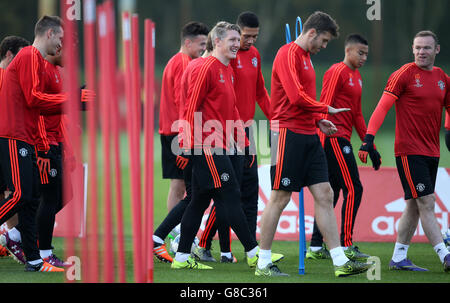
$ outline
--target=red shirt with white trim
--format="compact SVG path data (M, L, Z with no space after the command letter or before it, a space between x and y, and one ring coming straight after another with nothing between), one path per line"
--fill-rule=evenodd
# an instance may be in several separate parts
M37 49L31 45L22 49L8 66L0 94L0 137L14 139L22 141L32 145L36 144L39 135L38 128L39 116L42 114L48 114L61 113L63 108L63 104L66 99L66 94L51 94L45 93L45 60Z
M421 69L414 63L410 63L403 66L391 75L388 81L385 89L385 93L395 97L396 115L395 156L416 155L420 155L434 157L440 157L440 148L439 135L442 119L442 113L443 107L450 108L449 88L446 82L446 75L442 69L435 67L430 71Z
M247 124L245 125L250 127L251 123L247 123L253 121L255 112L256 101L267 118L270 119L270 99L266 89L261 67L261 58L257 49L253 46L248 50L239 50L236 59L231 60L230 64L234 70L235 78L235 90L237 101L237 107L242 120Z
M271 87L271 129L277 130L276 124L278 120L279 128L287 128L296 133L311 135L316 133L316 121L320 118L319 113L328 113L328 106L322 103L316 101L316 93L315 72L308 52L304 51L301 47L294 42L292 42L281 47L278 52L273 63Z

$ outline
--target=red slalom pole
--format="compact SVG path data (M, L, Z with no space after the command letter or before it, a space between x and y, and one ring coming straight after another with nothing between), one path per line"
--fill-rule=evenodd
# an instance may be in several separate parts
M66 139L70 142L73 148L73 152L76 159L81 160L81 145L80 136L76 131L80 121L79 103L80 101L80 92L78 79L79 73L78 47L75 45L76 41L77 31L75 21L67 19L67 14L68 6L66 1L61 1L61 15L63 16L65 33L64 40L64 44L63 57L65 65L64 76L64 89L67 93L68 97L65 107L65 111L73 124L69 129ZM66 188L71 185L73 186L73 197L71 203L75 204L74 209L75 213L68 216L66 224L69 228L73 226L75 222L74 217L79 211L83 196L82 175L78 167L73 173L71 179L70 170L64 165L64 170L68 173L64 173L63 180L63 186ZM70 234L66 239L66 257L70 257L75 256L75 236L72 230ZM63 190L63 199L67 201L67 190ZM74 282L70 280L68 282Z
M82 272L85 273L85 281L89 283L95 283L99 281L98 264L98 222L97 218L98 214L98 193L97 154L97 119L96 117L98 109L96 101L89 105L87 116L88 138L88 158L89 164L88 169L90 178L89 189L90 220L88 220L88 228L85 240L83 252ZM95 22L96 18L96 7L95 0L86 0L84 3L84 46L85 68L86 87L91 90L96 91L96 67L95 50L96 46L95 42L96 38Z
M111 70L109 65L110 59L110 53L108 50L107 37L108 27L109 27L105 3L98 9L98 18L100 50L101 55L100 58L100 77L101 89L100 94L101 119L103 151L103 158L104 162L103 169L104 191L104 215L103 229L104 239L104 278L104 282L109 283L114 282L114 266L113 243L112 206L111 183L111 157L110 148L111 144L110 140L111 108L109 101L111 97L111 88L112 84L109 80Z
M153 248L153 242L152 238L153 232L153 217L154 197L153 178L154 130L154 62L155 40L155 28L154 24L150 19L146 19L145 22L144 73L145 104L144 127L145 149L145 153L144 192L145 220L144 221L145 227L144 234L144 238L146 265L146 282L153 283L154 279Z
M140 172L140 160L136 161L136 150L139 158L139 149L137 148L136 137L139 136L139 128L136 129L137 120L136 113L135 104L140 97L136 92L135 85L137 81L136 73L131 70L135 67L132 63L131 51L132 35L136 39L136 33L132 34L131 24L131 20L128 12L123 12L123 39L124 49L125 71L125 86L127 109L127 120L130 160L130 176L131 198L132 215L133 243L134 275L135 282L142 283L143 279L142 237L141 211Z
M115 34L116 30L115 23L115 12L113 2L109 0L105 4L108 23L107 42L107 49L110 54L108 65L108 70L109 82L112 84L110 92L111 96L110 100L111 114L111 127L113 144L114 168L115 172L114 176L115 180L114 184L115 188L116 202L117 230L118 262L118 276L120 284L126 282L125 258L124 235L123 219L122 196L121 168L120 159L119 125L118 99L117 90L117 76L117 67L116 38Z
M135 236L142 240L142 225L141 221L143 216L142 212L141 191L141 169L140 146L141 120L141 77L139 43L140 39L139 32L139 18L137 14L133 14L131 20L132 71L132 101L133 131L133 156L132 160L135 168L134 172L135 176L135 182L131 185L134 187L137 194L137 199L136 206L140 211L138 225L139 223L139 234ZM145 282L145 270L143 266L144 262L144 246L141 240L138 247L141 251L140 259L141 268L139 273L140 275L140 282Z

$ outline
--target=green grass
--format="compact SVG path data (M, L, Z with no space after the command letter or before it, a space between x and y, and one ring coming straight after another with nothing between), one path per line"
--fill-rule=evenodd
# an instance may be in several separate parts
M239 261L235 264L204 263L213 267L213 270L171 270L169 264L159 262L155 264L155 278L156 282L173 283L267 283L356 283L446 283L450 282L450 276L443 271L442 265L430 245L422 243L413 244L409 251L409 255L415 264L428 268L429 272L420 273L392 271L388 270L388 265L391 260L394 243L356 243L363 252L379 257L381 262L380 267L381 271L380 280L369 281L366 274L341 278L335 278L332 260L305 260L306 275L298 275L298 242L274 241L272 251L285 254L285 258L279 262L279 268L290 275L289 277L263 278L254 276L254 269L250 269L244 259L244 254L242 246L238 241L233 241L232 250ZM217 260L220 256L218 245L213 243L213 255Z
M253 270L249 269L244 260L242 245L237 241L233 241L232 248L240 263L235 264L214 264L215 269L211 271L177 271L171 270L169 265L155 261L155 283L173 283L198 282L207 283L286 282L290 283L303 282L317 283L322 282L368 282L365 275L340 279L334 278L332 265L330 261L306 261L306 276L297 276L298 256L298 242L275 241L273 245L273 251L285 254L285 258L280 264L280 268L291 275L289 278L268 280L255 277ZM429 244L414 243L410 249L409 255L416 264L429 268L431 272L423 273L391 272L387 270L387 265L392 255L393 243L357 243L363 251L381 258L381 282L385 283L408 282L419 283L450 282L449 275L444 275L439 260ZM128 162L127 157L128 153L126 137L121 137L121 150L124 214L127 282L133 282L133 253L132 222L130 200ZM65 278L64 274L58 273L24 273L24 267L9 258L0 258L0 283L57 283L64 282ZM154 227L158 226L167 214L166 204L169 181L161 179L160 149L159 136L155 134L154 173ZM383 166L395 166L393 151L393 134L388 132L382 132L377 135L375 141L383 159ZM64 239L55 237L53 245L58 256L64 256ZM448 153L442 145L440 166L450 167L450 158ZM215 257L219 257L219 250L217 241L213 241L213 253ZM354 136L352 140L355 151L359 148L360 140ZM102 272L102 264L100 264L100 272Z

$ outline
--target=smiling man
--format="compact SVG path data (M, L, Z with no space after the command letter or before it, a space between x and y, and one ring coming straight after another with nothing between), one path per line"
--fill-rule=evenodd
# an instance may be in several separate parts
M321 118L320 114L335 114L349 110L348 108L336 109L328 105L316 101L315 72L309 55L318 53L321 49L325 48L330 40L338 36L338 25L328 14L321 12L315 12L306 21L302 32L295 41L281 47L276 56L273 64L271 88L271 134L272 138L271 153L272 157L271 170L272 192L261 219L261 237L259 258L255 274L259 276L286 276L271 260L271 246L281 213L287 205L291 199L292 192L299 192L303 186L307 186L314 197L315 218L329 248L335 269L335 276L344 276L361 273L368 270L367 264L349 260L340 245L333 205L333 193L329 182L326 158L316 131L317 126L323 132L328 135L334 134L337 130L333 123Z
M434 212L436 199L434 192L440 154L439 131L440 133L443 107L450 111L450 97L446 74L442 69L434 66L436 55L441 51L437 36L432 31L421 31L414 37L412 49L415 61L404 65L390 76L384 91L383 95L370 119L367 132L359 153L361 159L364 163L367 158L367 153L373 150L374 138L390 108L395 104L396 116L395 153L397 168L405 195L406 207L399 221L398 233L393 255L389 268L395 270L425 271L427 270L415 265L407 257L407 251L420 219L424 232L444 266L446 272L450 271L450 254L443 241L438 223Z
M331 66L324 75L321 95L320 99L322 103L336 107L350 108L351 111L328 117L328 114L323 117L334 123L338 130L335 134L328 136L322 133L320 135L327 159L330 184L334 193L333 204L335 208L342 189L343 194L343 201L341 215L341 244L348 258L353 260L366 261L369 256L360 252L357 246L353 246L352 238L354 224L362 197L363 189L360 179L357 165L350 140L352 135L353 126L363 141L367 129L361 108L361 99L363 82L359 70L365 63L367 59L369 48L367 40L358 34L351 34L345 40L345 55L344 60ZM323 237L315 223L310 247L305 257L315 259L326 259L330 257L328 250L323 245ZM372 155L375 169L378 169L381 161L378 152L374 151Z
M201 125L203 130L200 136L192 134L190 144L193 149L192 164L192 200L185 210L181 223L181 235L178 250L172 264L172 269L211 269L211 267L198 263L190 256L192 243L200 226L203 214L213 198L218 213L225 214L226 219L245 248L249 264L256 262L258 245L255 239L251 234L240 203L240 194L238 177L230 157L234 150L243 150L248 144L240 117L236 107L236 96L234 90L234 80L233 72L229 61L235 58L240 46L240 28L236 25L225 22L219 22L210 33L213 46L212 55L204 60L192 70L191 79L187 90L185 118L191 129L195 129L194 125ZM230 133L228 125L229 121L238 126ZM206 127L211 122L215 127Z
M242 180L240 185L242 206L252 233L256 239L256 232L258 205L259 184L258 181L258 166L252 130L252 126L257 102L268 120L270 118L270 99L266 89L261 67L261 57L257 49L254 45L259 35L260 26L258 17L252 12L247 11L240 14L237 19L237 24L241 28L240 43L240 47L236 57L230 61L235 76L235 80L234 84L236 96L236 104L240 117L244 121L246 134L251 143L250 148L246 150L245 163L242 172ZM197 253L200 260L208 260L210 253L211 243L217 229L217 225L215 213L213 206L205 226L207 226L203 233L199 244L200 248ZM231 253L231 242L229 237L226 239L220 239L221 247L221 262L234 262L235 260Z

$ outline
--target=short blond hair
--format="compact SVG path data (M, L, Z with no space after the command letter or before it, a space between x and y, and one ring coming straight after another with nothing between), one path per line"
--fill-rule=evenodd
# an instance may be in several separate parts
M221 40L225 37L227 32L230 31L237 31L241 36L241 30L239 26L225 21L219 21L214 27L211 31L211 40L213 48L215 48L215 39L217 39L217 38Z

